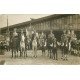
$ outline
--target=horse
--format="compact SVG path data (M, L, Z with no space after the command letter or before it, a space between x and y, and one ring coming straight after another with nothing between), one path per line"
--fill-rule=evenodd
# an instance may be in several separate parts
M11 45L12 53L12 58L13 58L15 54L15 58L18 57L17 52L18 54L19 46L19 40L18 36L13 36L12 41L12 47Z
M20 57L25 56L23 57L27 57L26 48L25 41L25 37L23 33L21 34L20 47Z

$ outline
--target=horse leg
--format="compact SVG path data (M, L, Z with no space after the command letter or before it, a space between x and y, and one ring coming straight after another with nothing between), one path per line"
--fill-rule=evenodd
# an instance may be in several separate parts
M12 50L12 59L13 57L13 48Z
M64 55L64 49L62 47L61 52L61 59L63 59Z
M7 53L8 51L8 45L7 47Z
M24 52L24 59L26 57L26 53L24 49L23 54Z
M41 47L42 55L43 57L43 47Z
M16 49L15 51L15 59L16 57Z
M9 51L9 44L8 47L7 51Z
M25 50L26 58L27 56L27 50Z
M56 50L55 48L55 55L57 61L58 59L57 48Z
M37 47L35 47L34 51L35 59L37 56Z
M9 52L10 50L10 43L9 45Z
M42 55L44 58L45 54L45 51L43 49L42 51Z
M51 57L51 48L50 50L50 59Z
M20 49L20 57L22 57L22 49Z
M47 45L47 57L49 57L49 49Z
M44 53L42 49L42 55L43 57L43 53Z
M20 58L21 56L21 49L20 51Z
M18 48L16 52L17 52L17 58L18 56Z

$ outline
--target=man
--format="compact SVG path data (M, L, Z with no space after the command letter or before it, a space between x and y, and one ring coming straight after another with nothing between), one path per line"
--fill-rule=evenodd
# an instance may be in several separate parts
M46 40L43 39L42 42L41 51L42 49L42 56L45 56L46 44Z
M35 36L32 42L32 46L33 52L35 59L37 56L37 40Z
M42 46L42 42L45 41L46 38L44 33L42 32L39 38L39 44L41 48Z
M15 28L13 33L13 37L18 36L17 29Z
M62 55L61 59L63 59L64 55L64 43L66 40L67 39L66 30L64 30L62 35L61 36L61 45Z
M25 37L22 29L21 31L21 41L25 42L23 41L25 41Z
M77 38L76 37L76 33L75 35L74 30L71 30L71 40L76 40Z
M54 38L54 35L52 31L50 31L49 37L52 38Z
M54 38L54 33L53 35L52 30L48 36L47 45L48 49L49 57L52 58L52 48L53 44L52 46Z
M26 27L26 37L29 38L29 32Z
M68 43L68 47L70 47L68 49L70 54L71 52L71 33L69 29L67 32Z
M18 34L16 30L16 28L15 28L13 33L12 42L12 56L13 58L13 54L14 52L16 58L16 55L17 55L18 58L18 56L19 44L19 39ZM17 54L16 54L16 53L17 53Z
M27 58L27 51L29 48L29 43L28 42L30 37L29 36L29 32L26 27L26 31L25 42L25 49L26 53L25 51L26 55Z
M52 48L53 56L53 60L58 60L57 49L57 42L56 38L54 38L53 43L53 50Z
M46 37L44 33L42 31L40 38L41 39L45 39Z
M64 51L63 60L68 60L67 56L68 54L68 39L66 39L66 41L64 43Z
M71 33L69 29L67 32L67 37L69 42L71 38Z
M35 36L36 38L36 31L34 31L36 30L32 31L32 42Z

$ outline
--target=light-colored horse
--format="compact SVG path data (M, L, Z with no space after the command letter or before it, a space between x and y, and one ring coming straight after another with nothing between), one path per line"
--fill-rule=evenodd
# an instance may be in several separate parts
M25 47L25 37L23 33L21 34L20 47L20 57L24 56L25 58L27 56L25 50L26 52Z

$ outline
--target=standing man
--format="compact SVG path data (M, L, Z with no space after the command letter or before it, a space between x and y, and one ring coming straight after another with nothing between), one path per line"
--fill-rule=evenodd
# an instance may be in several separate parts
M68 60L67 56L68 54L68 39L66 39L66 41L64 43L64 51L63 60Z
M53 45L54 35L51 30L50 33L48 36L47 44L49 57L52 58L52 49Z
M16 27L13 32L12 43L12 56L13 58L13 54L14 52L16 58L16 53L18 53L19 47L19 41L20 43L19 39L18 34L16 30ZM18 54L17 55L18 57Z
M39 43L41 47L42 45L42 41L46 39L46 37L44 33L42 32L39 38Z
M62 55L61 59L63 59L64 55L64 42L65 42L67 37L66 32L66 30L64 30L62 35L61 36L61 47Z
M41 48L42 52L42 56L45 56L46 44L46 40L44 39L43 38Z
M69 29L67 32L68 44L68 50L70 54L71 52L71 33Z
M37 56L37 40L35 36L32 42L32 46L33 52L35 59Z
M57 42L56 38L54 38L53 43L53 51L52 49L53 55L53 60L58 60L57 49Z
M25 49L26 53L25 51L26 55L27 58L27 51L29 48L28 49L29 45L28 41L30 37L29 36L29 32L26 27L26 31L25 42Z

